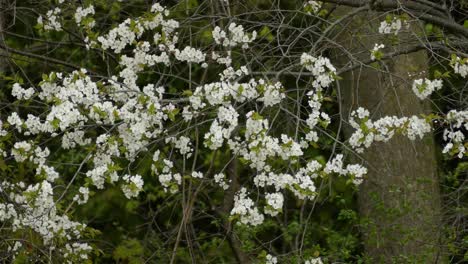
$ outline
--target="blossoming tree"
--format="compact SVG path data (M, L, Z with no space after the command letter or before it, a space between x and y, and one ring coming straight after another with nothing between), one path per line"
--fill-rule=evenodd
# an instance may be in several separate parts
M376 150L372 145L413 144L429 150L418 154L433 155L432 132L443 131L442 154L455 160L467 157L465 133L468 128L468 114L463 103L442 111L418 111L406 116L405 111L371 112L386 97L375 97L375 101L349 103L352 87L342 90L361 78L348 76L361 67L369 76L407 74L403 84L389 83L426 104L432 95L457 86L468 75L467 30L455 19L448 22L437 14L449 12L449 8L421 0L403 4L396 1L260 1L248 1L244 4L227 1L182 1L165 5L148 1L50 1L36 10L27 4L3 1L4 10L14 10L25 19L17 22L14 16L2 12L2 48L5 59L3 100L13 100L2 109L0 139L1 145L0 220L2 224L0 250L7 260L81 263L107 257L106 246L95 240L105 229L91 219L82 217L84 210L97 201L117 206L123 200L127 209L140 212L145 235L133 235L141 231L127 231L128 238L111 255L117 261L168 263L193 262L208 263L211 258L199 241L210 240L220 248L228 243L231 256L215 256L212 261L248 263L256 259L268 263L319 263L342 259L316 247L305 238L318 230L307 222L330 195L359 189L361 183L369 181L378 163L368 161ZM360 13L369 10L375 13L369 27L376 33L364 45L352 44L337 31L344 30L349 20L356 21ZM388 62L400 55L426 50L431 52L436 69L398 71L388 68ZM282 231L283 246L276 245L271 237L264 244L262 236L242 238L271 224ZM30 68L39 63L47 63L40 74ZM344 13L336 12L336 4L350 6ZM398 95L395 100L382 103L398 109ZM206 237L209 229L216 229L215 235ZM48 52L34 52L43 45ZM289 232L295 233L294 238L286 238ZM388 152L389 163L395 154ZM336 182L344 183L335 191ZM417 179L404 184L417 184ZM418 63L430 63L427 58Z

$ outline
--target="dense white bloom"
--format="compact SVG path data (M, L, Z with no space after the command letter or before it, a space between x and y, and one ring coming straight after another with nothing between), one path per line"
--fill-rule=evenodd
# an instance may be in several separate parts
M468 110L463 111L451 110L446 116L446 120L450 123L450 127L445 129L443 133L443 138L447 143L442 152L445 153L449 153L452 155L456 155L460 158L467 154L465 145L466 139L465 135L462 131L462 129L468 129Z
M214 175L214 179L215 183L217 183L222 189L227 190L229 188L229 184L231 181L230 179L229 182L226 181L225 176L223 173L219 173Z
M130 25L131 20L127 19L116 28L112 29L106 36L102 36L98 37L98 41L102 44L102 49L106 49L110 48L114 50L115 53L120 53L127 45L131 43L136 39L138 35L136 34L134 30L131 30ZM143 32L143 28L140 24L140 30L137 31L140 36Z
M62 141L62 147L65 149L75 148L77 145L82 146L87 145L91 143L91 139L89 138L85 138L85 134L84 131L78 130L71 132L66 132L63 134Z
M246 34L242 25L238 25L234 23L229 24L227 32L223 30L219 27L215 27L212 33L213 38L216 43L222 45L226 47L235 47L239 44L242 44L242 48L246 49L250 46L247 46L256 39L257 33L258 32L254 31L250 34Z
M425 99L430 96L433 92L438 90L442 88L443 85L442 80L438 79L432 80L432 81L426 78L424 79L425 80L421 79L414 80L412 87L413 92L422 100Z
M302 65L313 74L314 80L312 84L314 88L318 90L322 90L322 89L327 87L334 81L336 73L336 69L331 63L329 59L321 56L315 57L306 53L302 53L300 60L300 64Z
M72 102L68 101L64 101L63 103L56 105L52 106L51 110L47 117L46 116L46 121L56 128L60 128L60 130L64 131L71 126L87 120L87 118L83 115L80 112Z
M79 204L84 204L88 201L89 197L89 189L86 187L80 187L79 190L79 194L76 194L73 198L73 200L77 202Z
M180 61L192 62L196 63L200 63L205 61L205 57L206 55L201 51L191 47L187 46L181 51L180 52L177 48L175 51L175 57Z
M137 197L138 195L142 190L144 182L141 176L137 174L137 175L132 176L127 174L122 177L122 180L128 183L122 186L122 192L123 190L125 196L129 199L133 197Z
M19 116L16 112L12 112L10 115L9 117L8 115L7 121L10 125L14 126L19 132L21 132L23 128L23 122Z
M76 9L75 16L75 20L78 25L80 25L84 17L88 16L89 15L94 15L95 13L94 7L91 5L83 9L81 6ZM91 28L94 27L94 21L87 25L88 26Z
M420 118L416 116L411 116L408 121L408 123L406 133L404 132L409 139L414 140L417 138L421 139L427 134L431 131L431 127L425 119Z
M187 158L190 158L192 154L193 150L190 138L183 136L177 137L179 138L170 137L166 139L166 142L170 142L174 143L174 147L183 155L186 155Z
M264 220L264 216L260 213L258 209L255 205L252 199L248 198L248 194L246 188L241 188L241 190L235 195L234 200L234 206L231 211L231 215L236 215L240 217L240 221L242 224L246 224L254 226L261 224Z
M95 186L99 189L103 189L106 175L105 175L108 170L108 166L104 165L94 168L94 169L87 172L86 175L87 177L91 178L92 181Z
M34 94L35 92L34 88L23 89L20 85L21 84L15 83L12 88L12 95L18 99L21 100L27 100L31 98Z
M278 192L279 193L272 193L266 194L265 199L267 203L267 207L265 209L265 213L273 216L277 215L282 209L284 200L283 194Z
M62 30L62 26L58 19L62 10L58 7L55 8L50 10L46 13L46 15L45 19L41 16L38 17L37 22L38 24L43 25L44 30L51 30L60 31Z
M283 98L285 98L285 94L282 91L283 88L281 83L279 82L278 82L274 84L266 84L262 81L264 80L259 80L259 87L261 87L263 91L263 97L261 97L257 100L263 102L265 106L272 106L277 104L280 103Z
M325 167L324 172L326 173L330 173L345 174L346 172L346 171L343 167L343 155L341 154L337 155L332 159L333 160L328 161Z
M268 129L269 125L268 120L264 118L257 113L253 111L251 111L246 114L247 119L246 124L245 138L249 138L256 137L260 132L265 131Z
M303 152L301 148L301 145L296 142L291 138L284 134L282 134L281 137L282 144L281 145L281 149L278 153L280 157L284 160L287 160L292 157L298 157L303 155Z
M155 174L158 174L158 179L161 184L164 188L165 191L169 191L173 193L177 192L178 188L178 187L182 182L182 178L180 174L178 173L172 173L174 166L173 162L169 160L163 158L162 163L162 169L160 172L155 165L156 164L153 164L152 169ZM156 151L153 158L154 162L159 160L159 151Z
M11 227L14 232L18 230L32 232L40 236L44 245L49 246L51 250L55 250L56 241L62 241L66 242L80 239L81 232L86 226L72 221L65 215L60 215L56 207L52 185L48 182L44 181L31 185L26 188L23 182L12 184L6 181L0 182L0 189L6 191L10 194L10 199L16 203L14 204L6 202L0 202L0 221L11 221ZM92 249L85 243L75 243L82 245L74 250L73 254L79 258L82 255L87 255ZM20 245L15 244L14 249L17 250Z
M354 176L353 181L354 184L357 185L361 184L363 180L363 175L367 174L367 168L357 164L348 164L346 168L346 173Z
M358 110L352 112L350 122L351 126L356 129L349 139L350 145L358 152L362 152L364 148L368 148L374 141L388 142L397 132L408 137L409 139L414 140L417 138L422 139L425 135L431 131L431 125L424 119L416 116L406 117L387 116L374 121L368 119L369 112L363 108L359 108Z
M403 22L399 17L393 16L392 18L388 17L386 20L382 21L378 30L380 34L392 34L397 35L401 29L402 27ZM405 20L404 22L407 26L408 24Z
M460 75L464 78L468 76L468 58L461 58L457 56L452 56L451 66L454 68L454 72Z
M67 241L62 252L66 256L80 254L84 260L90 247L77 241L82 231L82 226L59 214L57 210L72 199L78 204L86 203L90 195L90 184L99 189L105 189L105 183L118 184L127 198L137 197L144 187L143 176L117 173L123 170L129 173L145 158L151 159L151 174L158 179L165 192L176 193L185 181L205 181L206 172L187 169L186 159L192 157L195 148L214 150L237 158L247 166L244 170L256 189L255 198L250 198L248 188L243 188L236 194L231 215L242 224L257 225L263 222L265 214L275 216L282 210L286 191L301 199L313 199L318 195L320 178L348 176L356 186L362 182L367 169L359 164L346 164L342 153L329 157L328 163L322 164L310 156L309 145L314 145L331 121L330 116L321 110L323 101L328 98L329 87L336 78L336 70L329 59L315 54L302 54L299 64L312 73L312 87L304 96L305 107L300 106L295 134L286 134L291 126L282 127L284 118L294 106L288 105L297 97L289 95L281 83L267 78L251 78L248 64L240 66L235 60L236 47L247 48L256 39L256 32L246 33L243 26L233 23L224 29L217 27L211 32L216 45L206 54L200 49L189 46L178 46L178 22L168 18L169 11L156 2L144 16L125 20L102 35L86 36L85 44L100 48L116 58L117 68L106 78L87 73L84 69L67 74L49 73L36 88L23 89L19 84L13 84L12 95L18 99L29 99L35 96L48 108L41 114L28 113L24 120L25 111L11 113L7 120L9 124L0 123L0 135L35 140L15 142L5 140L5 150L11 152L13 158L5 159L28 163L35 171L35 182L30 185L18 184L11 188L0 182L0 187L11 195L13 203L0 201L0 222L20 219L11 225L11 229L28 228L38 233L43 240L52 245L55 238ZM351 146L359 151L377 141L387 141L396 134L402 134L411 139L421 138L432 129L427 120L415 116L407 117L386 116L372 121L368 110L359 107L351 116L350 124L356 130L349 140ZM44 142L35 142L43 138L55 138L61 141L62 151L70 149L87 154L80 167L69 193L65 192L60 203L54 199L55 181L61 176L51 165L55 162ZM446 142L443 152L462 157L466 154L464 129L468 129L468 111L450 111L445 119L449 127L444 130L443 138ZM207 74L213 74L198 85L186 87L184 93L173 92L174 85L169 79L178 72L170 72L181 64L199 63L203 68L207 66L207 58L216 63ZM443 85L440 80L421 80L414 81L413 89L419 97L425 98ZM78 8L71 18L81 26L93 26L94 7ZM381 25L382 34L397 34L403 23L400 18L394 18ZM212 182L226 191L231 187L224 168L213 176ZM43 23L45 29L61 29L58 16L60 10L51 12ZM467 60L456 57L452 64L454 71L464 77L468 74ZM314 14L320 11L322 2L308 0L309 12ZM371 60L378 60L384 44L376 44L371 51ZM311 264L322 264L320 257L305 262ZM199 170L207 169L198 160L194 166ZM276 264L276 258L268 254L267 260Z
M17 142L14 144L14 148L11 150L12 154L17 162L24 162L31 154L32 146L29 142L23 141L19 142Z

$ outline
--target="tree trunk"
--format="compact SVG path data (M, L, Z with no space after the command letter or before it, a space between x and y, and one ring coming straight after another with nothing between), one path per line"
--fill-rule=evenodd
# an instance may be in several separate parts
M440 237L441 224L440 217L440 195L438 179L438 169L435 153L435 147L432 135L428 135L422 140L412 141L402 136L396 136L387 143L375 143L361 155L350 155L353 162L363 161L369 171L366 180L359 188L358 200L362 223L362 227L367 263L442 263ZM418 115L429 112L428 104L418 99L411 90L412 80L426 76L428 67L428 59L425 51L421 51L394 57L380 64L380 69L365 67L341 75L340 90L342 101L342 113L346 122L350 112L358 107L368 108L373 120L387 115L406 116ZM356 16L345 22L347 28L342 28L338 40L344 49L355 55L359 61L369 61L370 51L376 43L385 42L378 31L379 22L385 18L377 13L370 11ZM419 25L411 25L409 31L399 33L399 43L396 48L403 49L409 43L417 41L415 35ZM336 61L343 66L350 61L348 55L338 51ZM344 130L348 138L353 131L349 127ZM351 10L343 7L338 13L345 14ZM387 47L393 46L385 43Z

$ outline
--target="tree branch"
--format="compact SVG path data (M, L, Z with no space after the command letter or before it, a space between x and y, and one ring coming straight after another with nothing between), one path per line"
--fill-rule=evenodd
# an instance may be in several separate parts
M401 8L405 9L409 13L414 16L420 19L434 24L441 27L449 29L452 33L456 33L468 38L468 29L450 19L442 12L437 10L431 6L426 5L412 1L381 0L378 0L373 4L371 8L376 11L389 11ZM369 1L359 0L323 0L323 2L331 3L353 7L361 7L369 4Z
M2 43L0 43L0 49L2 49L8 52L24 56L41 60L65 66L74 69L78 70L82 67L67 62L52 58L41 55L36 54L23 51L22 51L8 47Z

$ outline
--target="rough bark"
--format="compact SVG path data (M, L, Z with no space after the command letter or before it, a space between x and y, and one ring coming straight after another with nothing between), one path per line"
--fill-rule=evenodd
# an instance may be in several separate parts
M359 157L352 153L351 158L354 162L363 160L368 169L367 179L359 188L358 200L361 215L365 250L369 263L442 263L440 240L440 194L438 182L438 169L435 154L435 147L432 135L428 135L422 140L411 141L403 136L397 136L386 143L376 143ZM411 90L412 79L423 77L427 73L429 61L424 50L394 57L381 63L381 69L373 69L369 67L360 68L342 75L343 79L340 83L342 102L342 113L346 120L350 112L360 106L370 110L373 120L387 115L406 116L418 115L429 112L428 105L417 98ZM383 42L377 34L378 25L377 13L369 11L348 20L346 28L342 28L338 41L343 47L362 61L367 60L375 43ZM415 39L414 33L400 33L398 49L403 48ZM336 61L343 66L350 60L346 55L338 51ZM337 12L344 15L350 9L344 8ZM412 32L417 31L418 25L411 25ZM348 137L352 131L349 127L345 131Z

